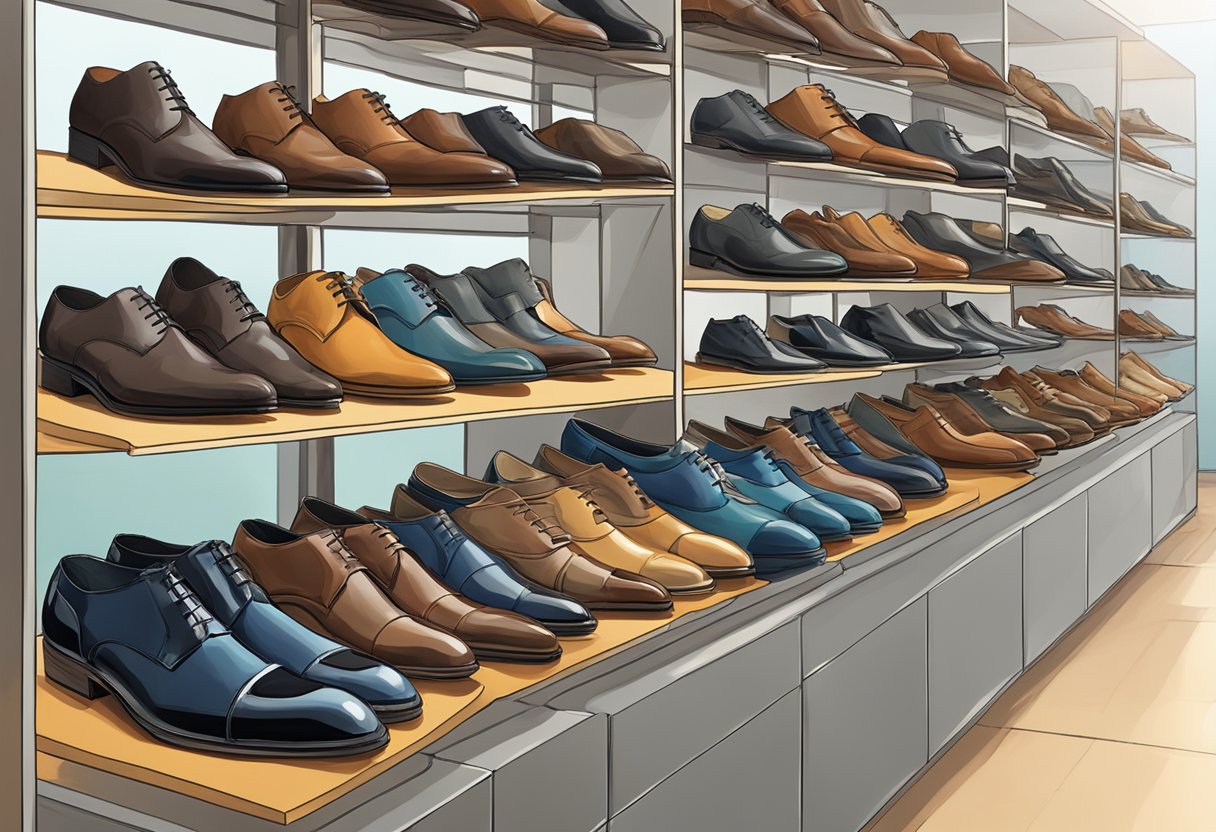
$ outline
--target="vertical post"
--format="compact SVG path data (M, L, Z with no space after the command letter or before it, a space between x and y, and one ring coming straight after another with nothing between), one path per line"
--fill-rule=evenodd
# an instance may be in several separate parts
M1114 262L1112 271L1115 277L1113 291L1113 316L1114 344L1113 367L1106 368L1111 371L1117 389L1120 385L1119 361L1121 353L1121 336L1119 332L1119 314L1122 304L1120 270L1122 263L1121 199L1121 167L1122 161L1121 136L1122 132L1120 114L1122 107L1123 77L1122 73L1123 57L1123 42L1117 38L1114 42L1115 78L1115 91L1113 116L1114 128L1114 164L1112 188L1113 198Z
M671 77L672 105L672 162L674 189L671 215L674 264L674 311L673 330L674 344L673 381L673 414L675 422L673 436L680 437L684 427L684 287L685 231L684 222L684 97L683 80L684 34L682 22L682 3L674 3L672 35L669 44L673 57Z

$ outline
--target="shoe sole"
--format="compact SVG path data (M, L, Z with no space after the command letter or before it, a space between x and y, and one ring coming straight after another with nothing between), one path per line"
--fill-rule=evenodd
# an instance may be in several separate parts
M731 579L751 577L755 574L755 567L713 568L702 566L706 573L716 580L725 579Z
M418 718L423 712L423 702L420 695L416 701L408 705L392 706L370 706L377 717L384 724L395 724L409 721Z
M672 601L662 602L611 602L606 601L595 603L582 602L588 609L608 612L613 611L656 612L663 612L670 611L674 605Z
M958 461L951 461L948 465L952 467L974 470L986 470L1000 472L1015 472L1026 471L1039 465L1042 460L1037 459L1027 462L997 464L969 463Z
M532 37L552 43L556 43L565 46L582 48L597 51L604 51L611 47L606 39L558 38L556 34L537 26L530 26L519 21L505 18L489 18L481 17L482 23Z
M477 646L470 643L468 644L478 661L493 661L528 664L541 664L548 663L558 660L564 652L560 646L556 650L543 653L531 652L499 647Z
M509 376L469 379L458 378L454 379L457 386L471 387L497 384L526 383L537 381L547 378L550 373L537 373L525 376Z
M344 392L364 397L382 399L397 399L412 400L433 398L454 391L456 387L455 383L444 387L411 389L407 388L391 388L360 384L340 379Z
M710 594L717 588L712 578L708 582L691 587L681 588L674 588L664 585L670 595L677 598L694 597Z
M831 156L810 158L806 156L781 154L777 153L761 153L743 148L728 140L701 133L692 133L691 140L694 145L711 149L732 151L746 157L762 160L813 163L824 163L833 161Z
M834 272L812 273L803 273L795 275L783 275L770 272L753 272L737 267L715 255L690 248L689 261L691 265L712 270L721 271L747 278L782 280L794 280L845 279L848 268Z
M791 375L812 374L825 372L827 368L764 369L758 369L732 359L721 358L713 356L706 356L699 351L695 356L696 363L717 366L721 366L756 374L768 374Z
M539 619L533 619L558 637L568 636L579 636L591 634L597 629L598 621L593 618L585 622L550 622Z
M376 751L388 744L388 731L381 723L380 730L371 737L357 742L321 742L317 743L225 741L183 731L168 725L148 712L137 699L120 683L103 672L90 667L83 659L59 648L44 637L43 644L44 671L49 680L83 698L91 701L111 694L136 724L157 739L167 744L188 749L234 755L272 757L325 757L348 756Z
M342 401L341 397L333 399L318 400L300 399L293 399L278 397L278 406L282 408L318 410L336 409L340 407Z
M779 572L789 571L794 569L809 568L821 565L826 561L827 553L825 548L821 547L816 550L803 553L784 555L759 555L753 554L756 564L756 575L768 575Z

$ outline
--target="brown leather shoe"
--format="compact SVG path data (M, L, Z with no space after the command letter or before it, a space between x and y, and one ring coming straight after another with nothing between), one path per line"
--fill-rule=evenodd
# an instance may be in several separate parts
M1063 132L1100 139L1107 139L1106 135L1099 126L1085 119L1073 111L1048 84L1041 81L1029 70L1023 67L1011 64L1009 68L1009 81L1015 89L1041 110L1046 118L1049 128Z
M611 358L611 368L654 366L658 360L656 355L650 347L639 339L625 335L605 336L588 333L564 316L554 305L550 283L542 278L536 277L535 282L543 298L534 308L538 318L547 326L565 336L597 346L606 351Z
M815 487L861 500L875 507L884 519L894 519L904 516L906 512L902 499L896 491L883 482L852 473L838 466L826 464L814 453L816 449L810 440L795 433L783 425L761 428L726 416L724 423L726 429L744 441L764 445L779 459L786 461L800 478Z
M907 38L887 11L877 4L866 0L821 0L823 7L843 26L855 34L888 50L898 58L905 67L899 76L911 79L942 81L947 79L947 66L940 58Z
M964 399L950 392L937 390L930 386L918 383L911 383L905 386L903 397L904 404L912 408L927 406L935 410L963 434L972 435L987 432L997 433L1020 442L1039 454L1054 452L1059 444L1047 433L1001 431L988 422Z
M1091 325L1069 315L1059 306L1045 303L1040 305L1018 307L1015 311L1015 320L1022 320L1031 325L1065 337L1090 340L1114 340L1113 330Z
M1119 365L1121 374L1126 373L1135 378L1142 379L1153 387L1167 393L1172 398L1180 398L1193 390L1194 386L1166 375L1134 351L1127 351L1120 356Z
M272 411L277 407L275 388L261 376L229 368L194 343L143 288L124 288L107 297L82 288L59 286L52 291L39 327L40 386L62 396L75 397L90 393L109 410L126 414L163 417L261 413Z
M1011 387L1019 392L1026 399L1035 399L1043 403L1045 408L1067 417L1081 420L1096 436L1109 432L1109 412L1069 400L1067 395L1050 387L1032 374L1016 372L1013 368L1005 366L995 378L995 384L999 386Z
M1171 164L1147 149L1134 138L1125 132L1120 138L1120 156L1164 169L1171 169ZM1113 151L1114 127L1113 116L1106 107L1095 107L1094 111L1095 121L1110 138L1109 147L1102 148Z
M1165 335L1150 323L1140 318L1138 314L1128 309L1122 309L1118 315L1118 334L1123 337L1157 341L1164 340Z
M1082 445L1096 437L1095 431L1084 420L1065 413L1065 408L1057 407L1051 395L1028 384L1016 385L1007 378L1002 378L998 376L982 380L975 378L968 379L966 383L986 390L1012 410L1028 417L1054 425L1066 431L1070 441L1060 448Z
M412 137L434 149L446 153L477 154L490 158L483 147L468 131L463 122L459 113L452 112L442 113L432 109L424 108L400 120L400 124Z
M639 181L672 184L671 171L665 162L656 156L646 153L625 133L584 119L565 118L533 132L540 141L561 152L593 162L601 169L604 181Z
M1154 122L1143 108L1128 108L1120 111L1120 126L1124 134L1135 136L1148 136L1159 139L1184 143L1190 143L1191 139L1169 131Z
M829 412L845 434L852 441L864 452L876 458L886 460L901 456L906 456L907 452L890 445L866 431L847 411L844 406L838 405L829 408Z
M1141 204L1130 194L1122 191L1119 196L1120 220L1124 230L1164 236L1185 237L1190 236L1189 231L1173 224L1162 222L1154 218L1146 212Z
M957 170L945 161L909 151L880 144L860 130L853 117L823 85L815 84L797 87L785 96L767 106L767 111L788 127L827 144L832 151L836 162L888 173L952 182L957 178Z
M752 556L732 541L699 531L681 521L651 501L624 470L613 471L599 463L590 466L548 445L541 445L532 465L561 477L563 484L584 492L607 517L609 522L632 540L649 548L678 555L699 566L712 578L734 578L750 576L755 572Z
M718 26L729 31L774 42L801 53L818 54L820 50L818 39L803 27L784 16L764 0L682 0L682 19L685 24Z
M964 48L955 35L944 32L929 32L922 30L912 36L911 40L940 58L947 66L950 79L959 83L988 89L1013 97L1017 92L1014 87L1007 83L991 65L971 53Z
M841 225L830 222L818 213L810 214L800 209L795 209L782 217L782 226L800 242L809 247L832 251L844 257L850 268L845 276L867 277L886 276L908 276L916 273L916 264L910 259L882 247L881 250L869 247L863 242L855 238Z
M432 463L422 463L415 467L409 482L411 494L425 503L429 502L421 487L440 492L464 503L450 512L452 519L475 541L501 557L525 578L579 600L592 610L629 610L659 612L672 609L672 597L660 584L631 572L604 564L584 552L563 529L544 517L514 491L465 476Z
M903 67L900 59L891 51L850 31L833 17L818 0L773 0L773 4L793 21L813 34L819 42L821 54L892 67Z
M347 393L380 398L407 398L435 396L455 389L450 374L440 366L401 349L380 330L365 303L343 273L318 271L297 274L280 280L274 287L266 316L281 336L308 361L338 379Z
M1054 389L1070 395L1084 403L1098 406L1109 413L1112 427L1120 427L1138 422L1141 417L1138 407L1128 402L1098 390L1087 383L1081 375L1074 371L1068 370L1058 371L1036 366L1032 373Z
M944 252L925 247L914 240L897 220L888 213L877 213L866 222L877 239L891 250L912 260L917 265L916 277L924 279L962 279L970 276L970 267L967 261L960 257ZM843 223L851 214L841 218Z
M508 611L486 607L455 594L436 579L400 541L393 532L357 513L310 496L302 501L290 528L299 535L328 529L334 531L397 607L419 620L455 636L468 645L479 661L550 662L560 657L562 649L555 635L533 620Z
M222 97L213 120L213 131L232 149L272 164L284 172L290 188L348 192L387 192L390 186L382 173L366 163L339 150L316 125L292 94L291 87L274 80L255 87L239 95Z
M1073 395L1050 384L1045 378L1030 370L1019 374L1022 378L1035 387L1054 396L1055 402L1077 409L1077 415L1087 421L1096 432L1103 433L1108 432L1115 427L1118 420L1110 410Z
M365 89L355 89L333 100L320 96L313 101L312 116L314 121L339 150L376 167L392 186L415 186L499 187L516 185L514 172L508 165L484 154L437 150L415 139L392 114L383 94Z
M1095 390L1128 402L1137 408L1141 417L1148 417L1159 411L1161 404L1156 398L1139 394L1122 387L1117 387L1114 382L1102 373L1091 362L1087 361L1078 372L1082 379Z
M382 591L369 571L331 529L300 535L264 520L245 520L237 527L232 544L254 579L276 605L295 620L317 632L401 670L407 676L436 679L467 678L479 668L473 653L458 637L416 619L397 607Z
M580 549L603 564L645 577L661 585L674 596L706 594L714 589L714 581L700 566L678 555L639 543L617 529L585 490L565 485L559 477L536 468L504 451L498 451L490 461L488 469L496 475L495 480L503 483L522 498L544 519L563 529Z
M155 62L144 62L125 72L103 67L87 68L73 97L69 113L69 157L99 170L116 166L127 177L138 183L155 187L262 192L286 192L288 183L281 171L264 162L237 155L198 119L168 71Z
M484 24L489 23L505 29L566 45L600 50L609 48L607 36L603 29L587 20L555 12L535 0L460 0L463 4L471 8Z

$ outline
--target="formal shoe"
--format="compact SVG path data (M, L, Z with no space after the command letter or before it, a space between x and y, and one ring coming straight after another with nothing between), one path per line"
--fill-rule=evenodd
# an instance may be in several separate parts
M840 327L855 336L874 343L888 351L897 362L936 361L959 357L964 349L955 342L933 337L921 331L890 304L882 304L875 307L851 306L841 319Z
M766 334L771 341L782 344L829 366L842 367L871 367L893 363L893 356L882 347L857 337L834 324L826 317L808 314L794 317L770 316L767 323Z
M597 621L581 603L570 597L541 586L522 577L501 559L468 537L445 511L431 509L411 497L404 485L398 485L393 492L389 511L363 506L358 512L390 530L444 586L473 602L489 607L509 611L536 621L556 635L584 635L596 630Z
M1038 454L1056 453L1057 443L1047 431L1002 430L992 424L969 402L956 395L938 390L930 386L917 383L909 383L904 389L902 403L913 410L924 406L935 412L950 426L965 436L971 436L986 433L994 433L1016 440ZM998 411L1006 412L997 405Z
M806 278L835 277L849 270L847 262L839 254L806 246L780 225L764 208L757 204L740 204L733 211L705 204L696 212L689 230L689 258L692 265L712 269L717 269L747 277Z
M718 463L726 473L733 488L744 496L780 513L790 520L812 530L822 543L845 541L852 538L851 524L843 515L817 499L795 483L788 473L770 458L764 446L742 440L734 435L690 419L683 437L685 441L699 448Z
M1169 227L1172 236L1190 237L1194 235L1190 229L1171 220L1155 209L1153 205L1146 200L1136 200L1137 204L1144 214L1153 221Z
M212 125L216 135L235 151L267 162L281 170L292 188L345 192L388 192L389 182L380 171L366 162L343 152L324 134L295 98L290 87L276 81L262 84L236 96L224 95L216 109Z
M851 414L845 404L828 407L827 412L843 433L865 453L877 459L916 469L932 476L939 485L946 485L945 473L939 464L927 455L884 418L868 418L862 413L865 426Z
M573 14L598 26L605 32L609 46L613 48L663 52L666 48L665 39L659 30L640 16L622 0L561 0L560 7Z
M359 514L311 496L303 500L292 523L292 531L301 534L332 530L369 573L393 604L416 619L450 634L468 645L479 662L489 660L534 663L552 662L560 657L562 649L555 635L533 620L504 610L478 604L459 595L436 578L390 529Z
M413 720L422 713L422 698L408 680L394 669L311 631L278 609L244 571L231 548L222 541L206 541L193 546L173 544L140 535L120 534L114 538L108 552L108 561L133 569L171 567L223 627L228 628L240 643L265 662L276 664L315 684L342 689L369 704L383 723Z
M1043 202L1053 207L1100 217L1114 217L1110 201L1087 188L1064 163L1055 157L1030 158L1019 154L1014 154L1014 171L1016 183L1010 192L1015 195Z
M1148 165L1168 170L1172 168L1170 163L1150 151L1128 133L1124 132L1120 134L1120 155L1121 159L1141 162ZM1113 154L1115 130L1113 115L1104 107L1096 107L1095 112L1095 121L1110 138L1109 147L1101 148Z
M1054 333L1032 333L1014 328L1002 323L993 321L984 314L973 302L968 300L948 307L973 333L982 339L997 344L1003 353L1029 351L1053 348L1060 345L1062 338Z
M828 410L822 408L812 411L791 406L788 427L796 433L810 438L833 460L852 473L877 480L891 487L905 500L935 497L945 493L948 488L944 473L933 461L924 459L918 449L915 454L897 453L888 458L878 458L863 450L845 431ZM766 428L775 426L766 423Z
M383 94L365 89L354 89L333 100L320 96L312 102L312 119L338 149L373 166L382 173L390 185L412 187L425 186L486 187L515 185L514 171L504 163L483 154L439 151L414 138L392 113Z
M1141 320L1162 334L1166 339L1187 341L1192 340L1190 336L1184 335L1162 321L1151 311L1147 310L1138 314Z
M654 550L670 552L698 565L714 579L746 577L755 573L753 559L742 547L730 540L701 532L672 515L649 499L629 474L623 470L612 470L599 463L589 465L548 445L542 445L538 450L533 466L562 478L562 484L586 493L613 526L637 543Z
M1138 354L1133 351L1127 351L1121 355L1119 363L1120 369L1134 370L1137 366L1143 372L1156 379L1159 384L1174 388L1180 397L1189 393L1194 389L1194 385L1186 383L1180 380L1165 375L1153 365Z
M890 143L895 140L889 136L890 125L885 124L873 114L868 114L859 121L860 128L872 138L887 145L943 160L957 170L957 184L969 187L1004 188L1014 184L1013 173L1005 166L979 155L967 146L961 134L954 126L943 121L925 119L917 121L902 131L898 145Z
M879 5L868 0L821 0L823 7L843 26L856 35L878 45L894 54L904 66L896 77L924 80L946 80L948 69L946 64L938 57L906 36L888 12Z
M695 359L700 364L723 366L746 372L788 374L817 373L826 369L826 364L778 341L771 340L746 314L727 319L711 319L706 323Z
M1117 324L1118 333L1121 338L1154 341L1164 340L1165 336L1155 327L1131 310L1123 309L1118 313Z
M1015 317L1030 325L1065 338L1092 340L1114 340L1114 330L1094 326L1069 315L1059 305L1043 303L1036 306L1026 306L1015 308Z
M389 17L416 21L424 23L434 23L453 28L463 32L473 32L481 29L481 21L475 12L467 6L453 0L343 0L343 5L353 8Z
M1009 244L1014 251L1034 257L1049 263L1064 273L1068 283L1084 285L1109 285L1113 282L1101 273L1082 264L1066 253L1051 235L1038 233L1032 227L1027 227L1017 234L1010 237Z
M1132 264L1124 264L1120 270L1120 283L1121 289L1127 292L1159 294L1182 297L1194 297L1195 293L1193 289L1188 289L1171 284L1159 275L1144 270Z
M284 667L268 663L245 647L207 610L171 564L140 570L79 554L61 559L51 577L42 610L44 671L49 680L90 701L112 693L135 723L162 742L198 751L271 757L340 756L374 751L388 743L388 733L370 707L350 693L302 678Z
M859 129L854 118L822 84L799 86L782 98L769 104L766 110L788 127L822 142L830 148L835 161L869 170L950 182L956 181L957 172L949 163L929 156L889 147L876 142Z
M638 181L671 184L673 180L670 170L666 163L656 156L646 153L626 133L583 119L565 118L535 132L537 139L557 151L592 162L600 169L604 181Z
M366 303L344 273L316 271L297 274L280 280L273 288L266 316L278 333L308 361L338 379L347 393L380 398L430 397L454 390L452 376L440 366L401 349L381 330Z
M775 118L751 95L741 90L735 90L713 98L702 98L694 108L691 118L691 139L694 144L715 149L726 149L766 159L811 162L831 161L833 152L826 144L787 127Z
M954 326L946 326L938 322L938 316L932 315L922 309L913 309L907 313L906 318L917 330L936 339L957 344L960 349L958 356L962 358L987 357L1000 354L1000 349L996 344L984 340Z
M543 517L549 517L568 534L579 549L605 565L642 576L661 585L673 596L706 594L714 589L714 581L700 566L674 553L642 544L617 529L584 490L565 485L560 477L532 466L504 451L499 451L491 459L484 478L489 482L504 485L520 496Z
M1128 402L1137 408L1141 417L1151 416L1160 410L1161 404L1153 397L1141 395L1130 391L1123 387L1119 387L1109 378L1102 373L1090 362L1086 361L1078 372L1084 382L1094 389Z
M1110 413L1112 426L1116 428L1136 423L1141 420L1139 408L1112 395L1102 392L1091 386L1076 372L1071 370L1053 370L1042 367L1035 367L1033 371L1035 375L1056 390L1067 394L1085 403L1098 406Z
M1147 203L1136 199L1126 192L1121 192L1119 202L1121 223L1126 230L1153 235L1177 237L1191 237L1190 230L1174 223L1164 217Z
M600 462L611 468L624 468L636 481L649 498L683 521L702 531L732 540L751 553L758 573L817 565L823 562L827 554L817 537L803 526L793 523L776 511L735 497L726 489L727 477L717 464L703 454L679 444L670 448L630 439L588 422L572 418L562 433L562 451L590 464Z
M864 62L886 68L902 67L902 62L893 52L849 30L827 11L820 0L774 0L774 5L791 20L814 35L819 44L820 52L826 56Z
M584 551L562 527L557 525L546 507L535 508L509 488L484 482L430 463L422 463L413 470L407 486L411 495L432 508L442 508L450 512L454 521L474 540L496 554L527 579L578 600L591 610L649 611L662 612L672 608L672 597L660 584L631 572L602 563Z
M1165 376L1133 352L1121 354L1118 365L1120 387L1126 386L1137 392L1162 397L1161 401L1179 401L1191 388L1189 384L1185 386L1180 382Z
M1093 427L1096 433L1106 433L1120 425L1120 415L1116 414L1104 407L1073 395L1052 385L1045 377L1034 370L1029 370L1020 374L1027 382L1048 391L1055 396L1057 402L1064 404L1077 410L1077 415Z
M612 368L654 366L659 360L650 346L639 339L625 335L608 336L589 333L567 318L555 307L550 282L534 275L534 282L541 295L541 299L532 309L541 322L561 335L599 347L609 354Z
M106 298L86 289L59 285L51 293L39 327L40 387L69 398L91 393L103 406L117 413L147 416L190 416L265 413L277 408L275 387L261 376L229 368L194 343L143 288L124 288Z
M1012 63L1009 67L1008 79L1012 86L1045 115L1049 129L1071 134L1100 138L1106 137L1101 128L1072 111L1051 86L1038 79L1030 70Z
M548 375L545 366L535 355L521 349L491 347L471 332L433 298L428 289L405 270L396 269L380 274L360 268L354 282L382 332L400 348L434 362L450 373L456 384L486 384L536 381Z
M782 218L782 226L798 241L809 247L814 247L832 251L844 258L848 265L848 276L862 277L913 276L916 271L916 264L910 259L891 251L884 246L870 247L859 241L838 224L830 221L821 213L810 214L800 209L793 209ZM825 205L824 213L831 210Z
M504 106L494 106L461 117L462 124L470 135L483 147L487 154L508 164L514 171L519 181L552 181L564 183L586 183L599 184L603 178L600 168L592 162L555 150L540 140Z
M726 429L747 443L763 445L770 453L774 462L797 484L810 494L849 519L854 535L876 531L883 519L894 519L904 516L905 508L897 491L882 481L854 474L836 463L810 439L781 424L759 427L728 417L724 421ZM874 520L875 512L880 520L877 525Z
M819 41L810 31L784 16L771 5L763 0L682 0L682 20L687 25L719 27L733 33L772 42L802 54L819 54Z
M1124 133L1134 136L1146 136L1159 140L1186 143L1193 141L1186 137L1167 130L1154 122L1143 108L1128 108L1120 111L1120 128Z
M987 391L996 399L1016 413L1055 426L1067 434L1067 440L1057 447L1075 447L1093 440L1097 435L1089 423L1079 417L1066 406L1057 402L1053 393L1026 383L1022 380L1010 380L1016 373L1004 378L999 375L988 379L970 378L964 383L970 386Z
M916 265L916 277L922 279L939 279L951 280L968 278L971 270L968 261L960 257L924 246L911 237L903 226L892 215L885 213L878 213L867 220L867 224L874 233L875 237L892 251L911 259ZM847 219L850 215L846 215L843 219Z
M174 80L161 65L150 60L124 72L104 67L87 68L73 97L69 113L68 157L99 170L115 166L128 178L140 184L156 187L230 191L286 192L288 183L281 170L261 161L238 155L198 119Z
M925 247L955 255L968 262L972 278L1035 282L1062 282L1065 276L1057 269L1040 261L980 240L967 231L953 218L937 212L923 213L908 210L903 216L903 226L912 238Z
M599 50L609 48L608 36L602 28L589 20L554 11L536 0L461 0L476 13L482 22L530 36L564 45Z
M225 366L262 377L273 385L279 406L306 408L336 408L341 401L343 389L337 380L307 362L271 328L265 317L249 299L238 282L219 276L196 259L183 257L170 264L156 293L156 301L192 340Z
M460 114L455 112L442 113L430 108L423 108L400 120L401 125L414 139L439 152L483 157L491 163L509 167L504 163L491 157L466 128Z
M1052 448L1034 449L1042 453L1049 453L1051 449L1067 445L1070 440L1069 433L1056 425L1030 417L1018 412L992 395L989 391L969 386L960 382L949 382L935 385L934 389L953 396L970 406L975 413L996 431L1007 434L1044 436L1050 439Z
M1098 436L1109 431L1109 412L1085 404L1053 388L1033 373L1018 373L1010 367L1004 367L995 378L995 384L1015 388L1024 398L1036 395L1046 397L1048 409L1083 422Z
M510 312L509 300L490 297L467 272L443 276L417 264L409 264L404 270L425 284L449 311L474 335L493 348L523 350L540 358L550 376L566 374L603 371L610 366L611 356L603 349L560 334L536 319L524 320L522 316L514 322L514 328L496 318L495 312Z
M955 35L944 32L929 32L922 30L911 36L912 41L938 57L947 65L949 79L958 83L990 90L1009 96L1014 96L1017 92L992 66L966 50Z

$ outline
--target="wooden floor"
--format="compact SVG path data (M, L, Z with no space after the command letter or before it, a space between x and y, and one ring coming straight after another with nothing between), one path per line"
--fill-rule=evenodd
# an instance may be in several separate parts
M883 815L867 826L868 832L1118 832L1211 832L1216 829L1216 475L1201 475L1198 514L1176 531L1118 585L1079 626L1054 647L993 705L983 718Z

